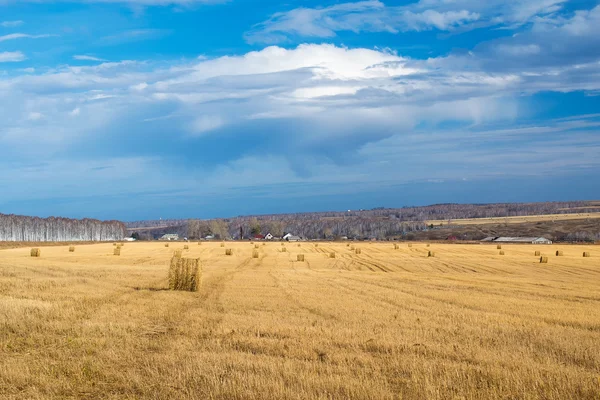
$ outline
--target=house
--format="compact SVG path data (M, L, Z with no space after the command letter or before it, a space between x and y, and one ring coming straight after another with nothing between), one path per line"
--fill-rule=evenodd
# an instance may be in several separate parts
M289 240L287 239L293 235L290 233L285 234L282 238L284 240Z
M175 241L179 240L179 235L177 234L166 234L159 238L159 240L162 240Z
M533 244L552 244L552 241L543 237L494 237L492 238L485 238L480 242L503 243L512 243Z
M301 237L292 235L287 236L286 234L287 238L286 240L292 242L294 242L301 241Z
M271 233L267 233L264 237L265 240L273 240L274 238L274 237Z
M207 240L211 240L215 239L215 236L213 235L208 235L204 238Z
M265 236L261 234L255 234L257 235L253 235L253 239L256 240L264 240L265 238Z

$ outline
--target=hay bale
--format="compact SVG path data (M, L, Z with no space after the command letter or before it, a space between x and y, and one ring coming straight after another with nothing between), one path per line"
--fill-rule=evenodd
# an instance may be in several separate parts
M435 252L431 251L428 252L428 257L435 257Z
M426 246L426 247L430 247L430 246L429 242Z
M169 243L165 243L164 247L165 246L167 249L169 247Z
M255 258L259 258L259 252L256 250L254 250L252 254L252 257Z
M501 245L497 245L497 249L502 249L502 246Z
M225 250L225 255L228 256L232 256L233 254L233 250L230 248L229 248Z
M252 245L255 243L252 241L249 243Z
M297 247L301 247L301 244L297 244Z
M220 247L225 247L225 245L226 244L222 243L221 242Z
M547 256L544 256L540 257L540 263L548 263L548 258Z
M411 246L412 248L412 244L408 244L409 249Z
M557 256L563 256L563 251L557 250L555 254Z
M32 248L30 252L30 256L33 257L40 257L41 255L41 250L38 248Z
M180 258L182 257L182 249L176 249L173 254L173 257Z
M329 258L336 258L336 254L335 252L331 252L329 256Z
M287 252L287 249L284 247L282 247L281 250L281 252Z
M590 252L583 252L583 257L587 258L591 257L591 256Z
M170 290L189 291L193 292L198 291L201 285L202 274L200 260L198 259L172 257L170 264L169 273L168 277Z
M202 245L202 242L199 242L196 244L201 245Z
M500 250L499 253L499 255L505 255L505 254L504 250Z
M351 245L348 243L345 245L348 247Z
M117 246L117 243L113 243L113 246Z
M121 247L117 246L114 250L114 253L112 253L116 256L120 256L121 252Z
M314 246L317 247L318 247L318 243L315 243Z
M394 249L397 249L395 250L399 249L399 245L398 244L394 244Z
M74 246L70 246L69 248L69 252L75 252L75 247Z
M259 249L259 245L257 244L255 244L254 247L255 249Z
M361 254L362 252L363 251L359 248L356 248L355 250L355 254Z
M184 245L184 250L189 250L189 245Z
M537 256L541 256L541 252L539 251L535 251L535 254L533 255Z
M298 254L297 257L297 261L302 262L306 261L305 260L304 254Z

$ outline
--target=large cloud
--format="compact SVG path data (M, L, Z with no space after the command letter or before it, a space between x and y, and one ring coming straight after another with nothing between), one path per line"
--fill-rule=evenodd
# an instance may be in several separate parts
M472 55L445 57L422 61L410 59L390 51L312 44L289 49L270 47L244 55L163 63L126 61L83 67L67 66L24 74L17 71L0 77L0 147L4 150L0 167L11 172L2 177L5 201L48 196L102 195L103 191L146 199L193 197L200 194L241 196L240 190L268 196L273 185L289 185L288 196L318 187L319 194L352 192L352 185L373 188L405 182L446 180L457 176L468 179L492 175L500 169L506 174L542 174L555 169L599 168L597 118L592 116L573 121L551 121L539 126L511 126L527 109L520 95L523 91L555 90L568 91L578 89L577 66L557 70L554 75L535 75L533 66L520 72L509 69L486 70L484 50L476 50ZM598 90L599 78L585 82L588 90ZM549 29L566 29L568 19ZM513 41L489 45L512 46ZM536 41L525 41L521 45L537 45ZM535 152L523 150L534 145Z

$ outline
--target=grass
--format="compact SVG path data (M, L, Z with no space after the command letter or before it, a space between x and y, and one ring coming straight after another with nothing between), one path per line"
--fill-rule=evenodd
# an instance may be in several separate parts
M188 256L203 260L203 284L198 292L167 291L170 254L161 243L131 243L121 257L113 257L112 243L93 245L78 245L76 253L69 254L66 247L46 247L41 258L29 257L30 247L0 250L0 399L64 398L249 399L349 398L368 399L445 399L449 398L592 399L600 398L600 265L595 246L566 246L502 245L507 255L499 256L495 246L434 244L436 258L427 258L429 249L422 242L395 250L385 243L366 246L360 255L346 250L345 244L322 243L317 247L290 248L283 254L275 243L262 247L261 258L254 260L246 243L230 243L234 255L227 258L217 242L191 248ZM541 249L543 255L562 250L564 255L541 265L533 251ZM299 253L305 255L305 263L295 262ZM582 257L583 251L590 252L591 258Z

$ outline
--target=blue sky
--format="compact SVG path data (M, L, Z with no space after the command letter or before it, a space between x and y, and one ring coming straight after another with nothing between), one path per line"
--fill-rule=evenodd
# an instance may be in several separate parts
M474 0L362 1L136 0L0 0L0 212L111 219L206 218L244 214L386 207L451 202L542 201L600 198L600 2L581 0L478 1Z

